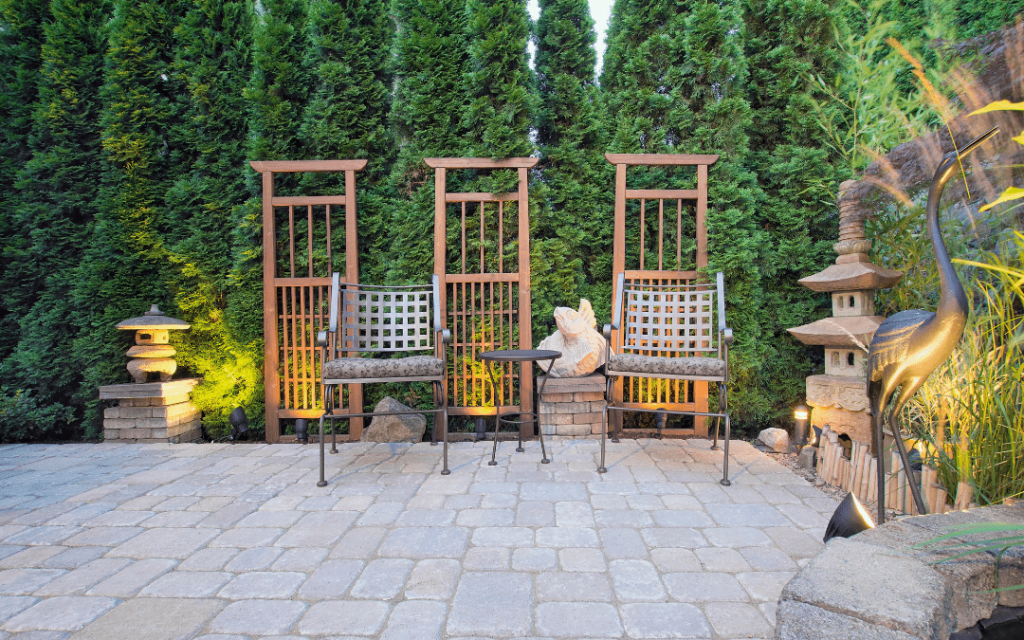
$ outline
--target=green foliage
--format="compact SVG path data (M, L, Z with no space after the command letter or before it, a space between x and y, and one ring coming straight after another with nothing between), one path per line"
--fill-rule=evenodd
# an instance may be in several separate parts
M963 340L949 359L932 374L909 404L905 416L914 429L932 443L932 456L946 487L954 487L961 481L973 484L979 504L998 503L1004 498L1024 495L1024 414L1024 393L1019 382L1024 376L1024 360L1020 347L1024 340L1024 237L1019 231L992 252L982 252L973 260L956 260L961 281L966 282L971 309ZM901 284L900 289L922 288L928 297L918 300L931 309L938 294L936 278L930 274L918 274L915 283ZM907 242L905 235L893 234L884 243L899 246ZM916 301L906 294L894 296L897 305L911 304ZM918 250L912 248L907 255L918 255Z
M128 381L123 365L126 339L113 328L116 322L139 315L156 302L173 315L176 311L169 291L170 265L164 239L167 221L163 198L188 162L175 130L182 112L180 97L185 88L175 73L173 31L181 16L181 5L157 1L118 0L114 5L106 62L105 82L101 90L104 112L101 119L105 172L94 230L71 295L83 318L83 325L73 344L85 381L76 394L76 401L85 405L84 426L88 435L99 431L101 420L96 390L99 385Z
M102 177L99 122L100 115L99 92L106 41L103 27L109 16L110 2L54 0L51 4L52 20L45 25L38 80L38 100L35 104L29 146L32 155L18 171L18 192L24 197L10 218L18 232L17 269L7 272L12 280L4 285L4 298L18 310L9 320L18 328L11 335L17 342L3 366L3 382L23 391L35 406L53 406L61 413L75 406L72 394L83 378L72 343L82 319L70 295L97 210L98 186ZM39 437L54 437L68 430L47 428ZM81 416L82 405L75 407Z
M94 437L100 429L97 385L127 381L123 358L131 336L112 328L116 322L139 314L155 302L193 327L173 338L183 372L204 377L193 396L212 435L224 432L227 412L243 405L258 431L263 412L262 188L246 160L368 158L369 166L358 175L361 278L369 282L423 281L433 270L433 175L421 158L541 156L531 179L532 303L537 337L551 329L551 308L589 298L602 322L610 307L613 171L603 152L719 153L710 175L710 270L726 270L733 329L735 423L753 428L781 420L816 358L783 332L823 314L823 301L794 282L828 263L837 220L831 203L837 183L895 144L914 136L906 126L934 128L945 112L933 108L947 62L936 40L975 36L1007 24L1022 9L1018 0L882 0L864 7L839 0L616 0L601 86L594 83L593 25L584 0L543 0L533 36L537 49L536 77L526 65L530 25L524 0L80 0L0 0L0 366L3 439ZM515 171L448 171L449 187L465 191L507 191L518 179ZM892 221L892 261L928 261L928 248L901 211ZM892 305L928 307L930 272L909 267L911 288L893 293ZM277 190L292 194L342 190L336 176L280 177ZM692 187L692 174L655 170L631 174L631 186ZM921 60L937 92L926 98L915 79L910 57ZM635 243L641 231L634 209L627 235ZM889 36L907 46L904 58L884 42ZM428 403L430 390L419 389L407 402ZM692 238L692 220L679 231Z
M742 50L740 16L734 3L698 2L681 6L674 3L619 0L614 11L602 80L609 114L614 114L611 151L633 153L697 153L721 155L710 169L708 222L709 270L725 272L729 320L737 338L730 354L730 392L734 425L755 429L770 422L782 409L775 406L778 396L767 371L771 355L768 337L776 320L765 296L766 234L757 222L757 208L765 199L755 174L747 168L750 151L747 132L753 118L747 98L747 64ZM656 184L661 188L692 188L692 176L653 170L638 173L634 189ZM692 258L682 264L680 268L692 268ZM639 229L629 232L632 238L638 237Z
M466 81L471 101L462 116L462 128L469 132L471 156L497 158L530 156L533 150L529 135L535 104L526 49L530 28L525 0L467 0L470 73ZM491 192L499 193L509 189L489 188Z
M845 0L850 22L863 24L862 28L836 32L835 38L842 60L841 66L819 72L809 70L809 76L817 85L818 96L812 97L818 123L829 147L845 159L850 171L859 171L898 145L938 128L951 119L940 79L958 61L940 54L936 43L954 37L941 12L929 15L931 22L918 30L909 30L905 14L892 15L898 3L875 0L865 8L851 0ZM912 63L893 44L903 47L917 61L923 61L926 77L937 90L932 91L914 78Z
M254 70L249 86L245 92L251 111L248 140L248 156L251 160L304 159L297 136L298 130L297 123L301 122L303 106L312 88L308 70L302 63L303 39L307 16L307 0L266 0L261 3L263 11L258 18L254 39ZM254 195L260 193L258 182L254 180Z
M543 158L538 166L545 187L546 203L535 213L538 231L531 245L531 266L535 275L532 299L535 335L543 336L554 330L552 313L555 306L577 306L579 296L590 300L599 318L610 318L612 272L613 200L614 168L602 157L605 146L605 118L594 76L596 59L594 25L584 0L544 0L540 5L541 13L535 30L537 82L540 104L537 116L537 136Z
M849 176L823 142L813 118L813 101L825 98L808 77L837 72L841 62L833 39L843 23L829 2L818 0L748 0L743 4L745 29L744 45L749 74L747 94L751 107L750 150L746 167L756 174L765 199L757 207L758 225L767 236L760 268L766 308L773 312L760 320L765 332L760 341L765 350L762 372L766 394L773 394L772 417L779 427L789 422L790 409L805 396L805 379L821 362L821 348L801 345L785 331L831 314L829 298L799 285L798 279L822 270L835 259L831 247L838 235L838 218L833 198L841 179Z
M385 257L389 251L388 231L389 201L386 178L394 157L393 135L387 125L391 104L392 77L387 68L394 26L384 0L365 0L358 2L340 2L336 0L313 0L310 6L304 67L310 70L315 88L311 101L304 111L299 133L305 157L320 159L351 158L368 159L368 166L357 176L360 260L360 281L380 283L383 278ZM342 174L326 177L315 173L302 176L304 189L320 192L343 192Z
M397 24L392 65L395 81L395 95L391 117L391 125L400 148L389 178L394 197L390 228L393 245L404 250L387 252L388 264L387 281L397 283L421 282L434 268L434 180L433 171L422 162L425 157L458 157L468 153L465 148L467 132L459 122L470 98L464 81L469 69L468 43L465 36L467 24L464 0L397 0L393 3ZM453 171L448 176L450 188L457 188L457 178Z
M3 386L0 390L0 443L63 439L73 434L74 409L57 404L41 404L28 392Z
M15 187L18 173L32 155L29 139L33 124L33 113L38 95L40 54L44 39L43 25L49 16L49 2L45 0L1 0L0 5L0 124L0 211L4 212L0 217L0 281L4 294L0 299L0 358L5 358L17 343L19 321L33 300L19 283L26 278L38 278L31 265L23 260L28 243L8 213L29 200Z
M236 406L243 406L258 431L262 415L262 343L241 341L229 324L226 309L237 284L229 277L233 263L233 209L248 196L245 180L245 138L237 134L247 127L247 103L242 94L252 75L252 55L255 15L253 1L202 0L194 3L175 32L176 48L175 71L186 84L190 98L179 125L182 151L193 160L187 172L176 180L166 196L168 224L164 236L173 273L171 285L180 317L191 324L191 329L177 337L177 361L180 368L203 379L192 393L192 401L203 413L203 426L211 437L227 435L227 417Z
M981 35L1004 28L1011 25L1024 14L1024 4L1018 0L960 0L950 3L958 36L962 38L969 38Z

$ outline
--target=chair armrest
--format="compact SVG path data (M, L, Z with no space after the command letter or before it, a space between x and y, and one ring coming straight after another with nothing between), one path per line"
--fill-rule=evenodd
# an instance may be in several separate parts
M317 333L316 342L317 346L324 348L329 347L329 331L323 330Z
M338 330L338 318L340 291L340 275L337 271L332 274L332 283L331 290L329 324L329 330L332 334Z
M610 342L611 338L612 331L618 330L619 327L617 325L608 323L604 325L603 330L603 335L606 341Z

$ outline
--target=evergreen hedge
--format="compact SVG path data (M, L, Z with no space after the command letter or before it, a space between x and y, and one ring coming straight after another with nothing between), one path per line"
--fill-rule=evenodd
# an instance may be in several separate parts
M97 386L128 381L124 354L132 339L113 324L146 311L152 302L194 326L174 339L181 369L205 379L195 393L209 436L223 435L229 411L242 405L258 429L263 413L261 186L249 160L366 157L371 162L359 176L361 278L374 282L422 281L432 272L433 178L423 156L541 157L530 179L535 342L552 330L551 308L590 298L602 322L610 305L613 178L605 152L719 153L710 175L710 269L726 271L736 343L733 353L735 425L743 431L784 424L819 356L795 343L784 330L827 314L827 301L795 283L832 261L837 183L852 175L848 150L832 147L820 128L825 87L813 78L841 79L848 63L835 45L870 30L872 15L891 20L902 40L940 32L963 39L1006 25L1021 11L1020 3L989 0L878 0L861 10L841 0L616 0L600 84L595 81L594 26L585 0L540 0L541 18L532 25L521 0L0 0L0 424L0 441L97 438L102 432ZM450 184L459 189L503 191L515 177L501 170L486 176L451 171ZM306 176L278 182L283 192L314 193L338 186L334 178ZM692 176L637 171L636 186L656 182L687 186ZM527 41L537 46L536 68L527 66ZM913 82L905 73L895 79L897 89Z

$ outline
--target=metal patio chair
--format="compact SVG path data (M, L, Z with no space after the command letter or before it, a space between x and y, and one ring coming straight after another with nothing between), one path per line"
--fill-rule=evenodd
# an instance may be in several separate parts
M340 273L333 273L331 290L329 328L318 333L317 344L321 347L322 377L325 412L320 420L320 479L317 486L326 486L324 475L324 421L332 422L332 453L337 453L334 421L377 415L435 414L431 443L437 444L437 429L440 423L443 442L443 475L448 475L447 409L445 345L451 340L450 331L441 328L439 279L433 275L432 284L388 287L340 282ZM433 382L434 409L394 412L335 412L334 399L336 386L346 384L413 382ZM393 357L403 353L414 355Z
M728 486L728 452L730 433L730 419L727 408L728 349L733 340L732 330L725 325L724 275L719 271L714 282L689 285L665 284L648 284L641 280L627 280L621 272L617 279L613 322L603 327L606 340L607 404L602 421L601 459L598 472L605 473L605 443L610 412L640 411L716 418L713 449L718 449L718 432L723 419L725 425L723 485ZM615 404L613 391L615 380L622 377L716 382L719 392L718 412L699 411L669 403ZM612 353L613 331L618 331L617 353ZM612 441L618 441L618 429Z

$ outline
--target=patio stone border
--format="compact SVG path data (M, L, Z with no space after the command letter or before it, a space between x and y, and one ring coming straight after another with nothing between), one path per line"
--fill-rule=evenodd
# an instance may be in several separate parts
M1024 590L990 593L995 586L995 552L987 552L939 563L957 552L932 550L968 538L964 536L923 549L913 546L974 523L1024 523L1024 502L949 513L905 518L890 522L847 539L834 538L783 588L777 612L776 640L831 640L871 638L881 640L949 640L950 634L989 617L998 604L1013 607L1024 606ZM1003 554L999 567L999 586L1024 583L1024 548L1018 547ZM982 539L997 536L987 533Z

